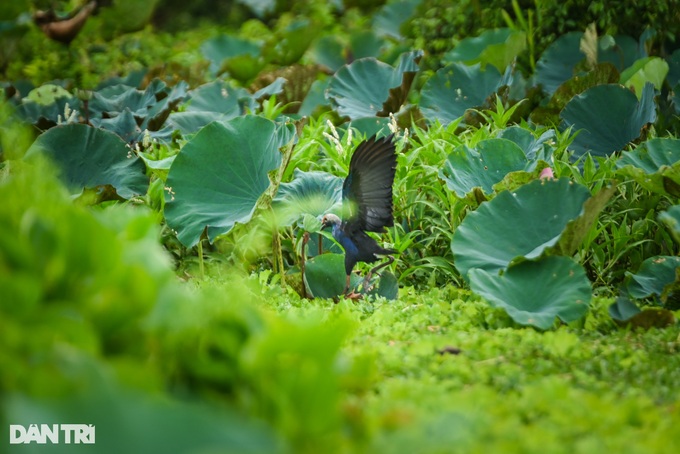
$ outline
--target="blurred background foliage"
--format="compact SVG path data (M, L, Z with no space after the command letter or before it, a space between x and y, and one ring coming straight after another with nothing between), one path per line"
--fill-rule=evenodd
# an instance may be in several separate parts
M154 68L158 71L176 74L191 83L205 80L191 51L199 47L201 42L222 30L239 30L242 36L264 41L295 18L307 18L314 26L327 31L360 28L369 16L387 3L383 0L338 0L326 2L307 0L292 2L277 0L246 0L234 1L200 0L187 3L179 0L155 0L146 2L135 0L100 0L100 5L70 49L45 41L37 27L31 26L31 12L52 9L61 18L84 4L81 0L19 0L0 4L0 36L3 40L3 48L0 52L0 73L10 80L29 79L38 84L55 79L74 79L83 87L93 87L105 75L129 71L135 67ZM443 66L442 56L464 38L478 35L485 30L507 27L528 33L530 46L519 57L518 63L528 75L534 69L530 66L556 38L572 31L583 31L591 24L595 25L599 36L607 34L640 37L651 27L655 30L647 44L651 54L666 56L678 47L677 24L680 19L680 0L620 2L573 0L463 0L456 2L437 0L401 0L398 8L414 12L402 23L400 31L407 47L426 51L421 68L436 70Z

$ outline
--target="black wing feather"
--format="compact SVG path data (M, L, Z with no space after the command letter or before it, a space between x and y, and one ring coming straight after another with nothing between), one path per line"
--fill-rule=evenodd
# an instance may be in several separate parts
M375 136L359 144L350 161L349 173L343 184L343 199L349 206L348 211L351 215L344 221L350 230L359 230L375 232L382 232L385 227L393 226L393 194L392 189L396 168L397 158L391 136L379 139Z

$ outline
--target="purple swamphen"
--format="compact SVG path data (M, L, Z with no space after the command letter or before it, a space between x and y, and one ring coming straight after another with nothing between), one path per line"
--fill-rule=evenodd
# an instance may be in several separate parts
M364 289L366 289L373 273L393 262L395 250L383 248L366 232L383 232L385 228L393 225L393 192L392 188L395 175L397 157L391 136L379 139L374 136L366 140L359 145L351 158L348 175L344 181L342 194L343 200L343 219L334 214L326 214L322 220L322 228L332 226L332 235L345 251L345 260L346 282L344 294L351 298L357 298L361 296L353 291L348 294L351 273L357 262L373 263L379 260L381 256L387 256L387 261L371 269L364 280Z

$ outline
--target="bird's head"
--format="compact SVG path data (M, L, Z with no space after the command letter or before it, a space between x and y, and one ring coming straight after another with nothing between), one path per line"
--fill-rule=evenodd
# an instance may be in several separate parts
M324 215L321 222L322 222L322 229L324 229L331 226L339 225L341 224L341 220L337 215L329 213L329 214Z

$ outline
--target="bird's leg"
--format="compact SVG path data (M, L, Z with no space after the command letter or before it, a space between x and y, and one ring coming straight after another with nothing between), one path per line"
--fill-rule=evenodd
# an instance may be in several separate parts
M364 291L368 291L372 290L372 286L369 285L372 275L381 269L388 266L394 262L394 257L388 254L387 260L383 263L372 268L366 275L362 284Z
M353 300L361 299L362 295L358 293L356 293L353 289L351 292L349 291L351 274L346 276L346 284L343 293L345 297Z

